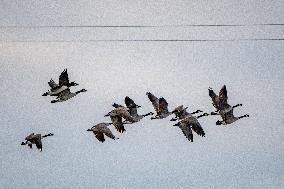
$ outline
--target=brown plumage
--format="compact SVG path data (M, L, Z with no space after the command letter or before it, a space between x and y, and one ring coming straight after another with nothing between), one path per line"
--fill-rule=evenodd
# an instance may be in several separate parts
M103 143L105 140L104 135L105 135L114 140L117 139L112 133L110 129L107 126L111 125L113 123L100 123L94 126L90 129L86 130L88 131L92 131L95 135L95 136L99 141Z
M32 144L35 144L38 150L39 149L41 152L42 150L42 143L41 139L46 137L49 136L53 136L53 134L52 133L46 134L48 135L41 136L41 134L36 134L32 133L26 137L25 140L27 141L21 143L23 144L20 145L27 145L31 148L32 148Z

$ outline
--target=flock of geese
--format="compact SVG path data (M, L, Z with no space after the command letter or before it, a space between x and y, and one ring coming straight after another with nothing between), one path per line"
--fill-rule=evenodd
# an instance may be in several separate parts
M193 142L193 131L201 137L205 137L205 133L198 119L205 116L214 115L219 115L223 119L217 121L215 125L223 125L230 124L244 117L249 117L248 114L239 117L235 117L233 111L235 107L242 106L242 104L238 104L234 106L229 105L226 86L224 85L221 89L218 96L211 87L209 90L209 95L212 100L212 103L216 110L209 113L205 113L197 116L193 116L204 111L198 110L191 113L187 112L187 107L180 105L170 112L168 109L168 104L165 98L158 98L150 92L145 93L152 104L156 113L151 112L144 114L138 114L138 110L141 106L137 105L130 97L126 96L124 101L125 105L114 103L113 105L113 110L106 114L105 117L110 117L111 123L99 123L87 130L93 132L95 136L100 142L104 142L106 136L112 139L117 139L108 126L113 125L118 132L122 133L125 131L124 124L132 124L140 121L145 117L153 115L150 119L164 119L171 115L175 116L169 121L176 121L178 122L172 126L178 126L189 141ZM72 98L78 94L87 91L85 88L75 92L70 92L70 87L79 85L74 82L69 82L69 79L67 69L65 69L60 75L58 84L51 79L48 83L50 87L49 91L45 92L42 96L54 96L57 98L51 101L51 103L63 102ZM22 142L21 145L28 145L31 149L34 143L38 149L42 152L42 139L49 136L53 136L52 132L46 135L32 133L25 138L25 142Z

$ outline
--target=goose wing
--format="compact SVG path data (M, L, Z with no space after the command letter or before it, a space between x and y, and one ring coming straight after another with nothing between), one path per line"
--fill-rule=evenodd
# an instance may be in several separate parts
M105 140L103 133L98 131L93 131L93 133L94 133L96 138L101 142L104 142Z
M120 115L126 120L131 122L135 122L135 120L133 116L131 116L131 114L127 111L121 111Z
M130 97L126 96L125 99L125 103L127 108L136 107L137 105Z
M132 99L127 96L125 98L125 103L127 107L128 109L129 107L129 112L131 116L137 116L138 114L137 109L137 105Z
M34 135L34 141L36 145L36 146L38 149L42 149L41 135L42 134L36 134L38 135Z
M192 130L199 135L203 137L205 137L205 133L199 122L198 121L191 124L191 126Z
M162 96L159 100L158 112L161 113L168 113L168 104L166 100L165 100Z
M67 86L69 83L69 77L68 76L67 69L63 69L65 70L60 74L59 79L59 85L62 86L63 85Z
M227 98L228 100L227 94L226 85L224 85L221 89L219 93L219 99L221 104L227 104Z
M191 126L186 125L188 124L181 123L179 127L182 131L183 133L189 141L193 142L193 136L192 131L190 127Z
M59 87L59 85L55 83L53 79L51 79L48 83L51 89L55 89Z
M214 93L213 89L209 88L208 91L209 89L209 96L210 96L212 100L212 104L218 111L219 109L219 96L217 96L215 92Z
M154 108L156 112L158 112L159 106L159 99L155 96L149 92L147 93L146 93L150 101L151 101Z
M105 127L103 133L107 136L112 139L115 139L115 137L111 131L108 127Z
M112 122L118 132L122 133L126 130L125 129L122 122L122 117L121 117L117 115L118 116L110 116Z

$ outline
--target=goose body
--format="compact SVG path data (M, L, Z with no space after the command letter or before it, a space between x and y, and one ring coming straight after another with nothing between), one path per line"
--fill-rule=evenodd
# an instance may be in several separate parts
M78 94L82 92L86 92L87 91L86 89L82 89L74 93L71 92L69 88L67 88L67 89L58 94L57 98L55 99L57 100L52 100L51 103L63 102L64 101L68 100L72 98Z
M77 83L73 82L69 82L69 78L68 76L67 69L63 69L65 70L60 74L59 78L59 82L58 84L53 81L55 80L51 79L48 83L48 85L49 85L51 89L47 92L42 95L43 96L48 96L46 95L53 96L58 96L58 94L70 87L78 85Z
M88 131L92 131L97 139L101 142L103 143L105 140L104 135L105 135L110 138L114 140L119 138L116 138L108 127L108 126L112 124L113 123L100 123L94 126L90 129L86 130Z
M232 106L230 111L219 111L219 115L221 116L222 120L223 121L219 121L219 119L216 123L216 125L225 125L230 124L240 119L245 117L249 117L249 115L247 114L244 115L239 117L235 117L233 111L233 109Z
M153 117L150 118L153 119L162 119L167 117L172 114L173 114L173 112L169 112L168 109L168 105L167 101L163 98L164 97L158 98L151 93L149 92L148 92L145 94L149 97L148 98L151 102L153 106L155 111L156 111L156 115Z
M39 149L41 152L42 150L42 143L41 139L49 136L53 136L53 134L51 133L48 134L43 136L40 134L36 134L32 133L25 138L26 141L21 143L23 144L20 145L28 145L31 149L32 147L32 145L35 144L38 150Z

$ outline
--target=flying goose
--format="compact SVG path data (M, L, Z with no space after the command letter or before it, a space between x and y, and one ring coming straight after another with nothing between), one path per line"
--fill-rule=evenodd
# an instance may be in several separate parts
M201 115L196 117L190 114L186 115L183 119L174 125L172 126L177 126L181 129L183 133L189 141L193 142L193 135L192 130L198 134L199 135L203 137L205 137L205 133L203 129L197 119L204 116L208 116L210 114L205 113Z
M157 114L153 117L150 118L153 119L161 119L165 118L174 113L173 111L171 112L168 111L168 105L167 101L163 98L164 97L158 98L151 93L149 92L146 93L146 94L151 102L152 102L152 104Z
M112 123L119 132L123 133L125 130L122 119L123 118L128 121L133 123L137 121L130 115L129 110L128 108L122 106L114 109L103 117L108 117L108 115L111 119Z
M140 121L143 118L147 116L155 114L152 112L150 112L146 114L142 115L138 115L137 108L142 107L138 105L129 97L127 95L125 98L125 102L126 106L128 109L128 111L133 118L134 118L134 122L122 122L125 124L129 124ZM124 107L121 105L119 105L115 103L114 102L113 107L119 108L117 107Z
M238 117L235 117L233 113L233 109L239 106L242 106L242 104L238 104L234 106L229 105L227 101L228 99L226 86L224 85L221 89L219 93L219 96L217 96L211 88L207 89L209 90L209 95L211 98L213 103L212 103L216 110L215 112L211 112L211 115L219 115L222 117L222 121L217 120L216 125L223 125L230 124L238 120L239 119L246 117L250 117L249 116L248 114Z
M60 74L59 79L59 84L55 83L53 79L51 79L48 83L51 89L50 90L50 91L44 93L42 96L48 96L46 95L54 96L58 96L59 93L72 86L77 86L78 84L74 82L69 82L69 78L68 76L67 69L63 69L65 70Z
M88 131L92 131L95 135L95 136L99 141L103 143L105 140L104 135L105 135L110 138L114 140L120 138L116 138L111 131L107 126L111 125L113 123L100 123L94 126L90 129L86 130Z
M42 134L36 134L32 133L25 138L26 141L21 143L21 145L27 145L31 148L32 148L32 144L35 144L37 148L41 151L42 151L42 144L41 139L49 136L53 136L55 134L50 133L46 135L42 136L40 135Z
M183 119L188 115L192 115L197 113L204 112L201 110L197 110L191 113L190 113L186 111L188 107L184 108L183 109L183 105L179 105L181 106L176 107L173 112L175 114L175 118L173 118L169 121L175 121Z
M52 100L51 103L63 102L64 101L68 100L73 97L82 92L86 92L87 91L86 89L82 89L78 91L77 91L74 93L71 92L69 88L66 89L58 94L58 95L56 99L57 100Z

